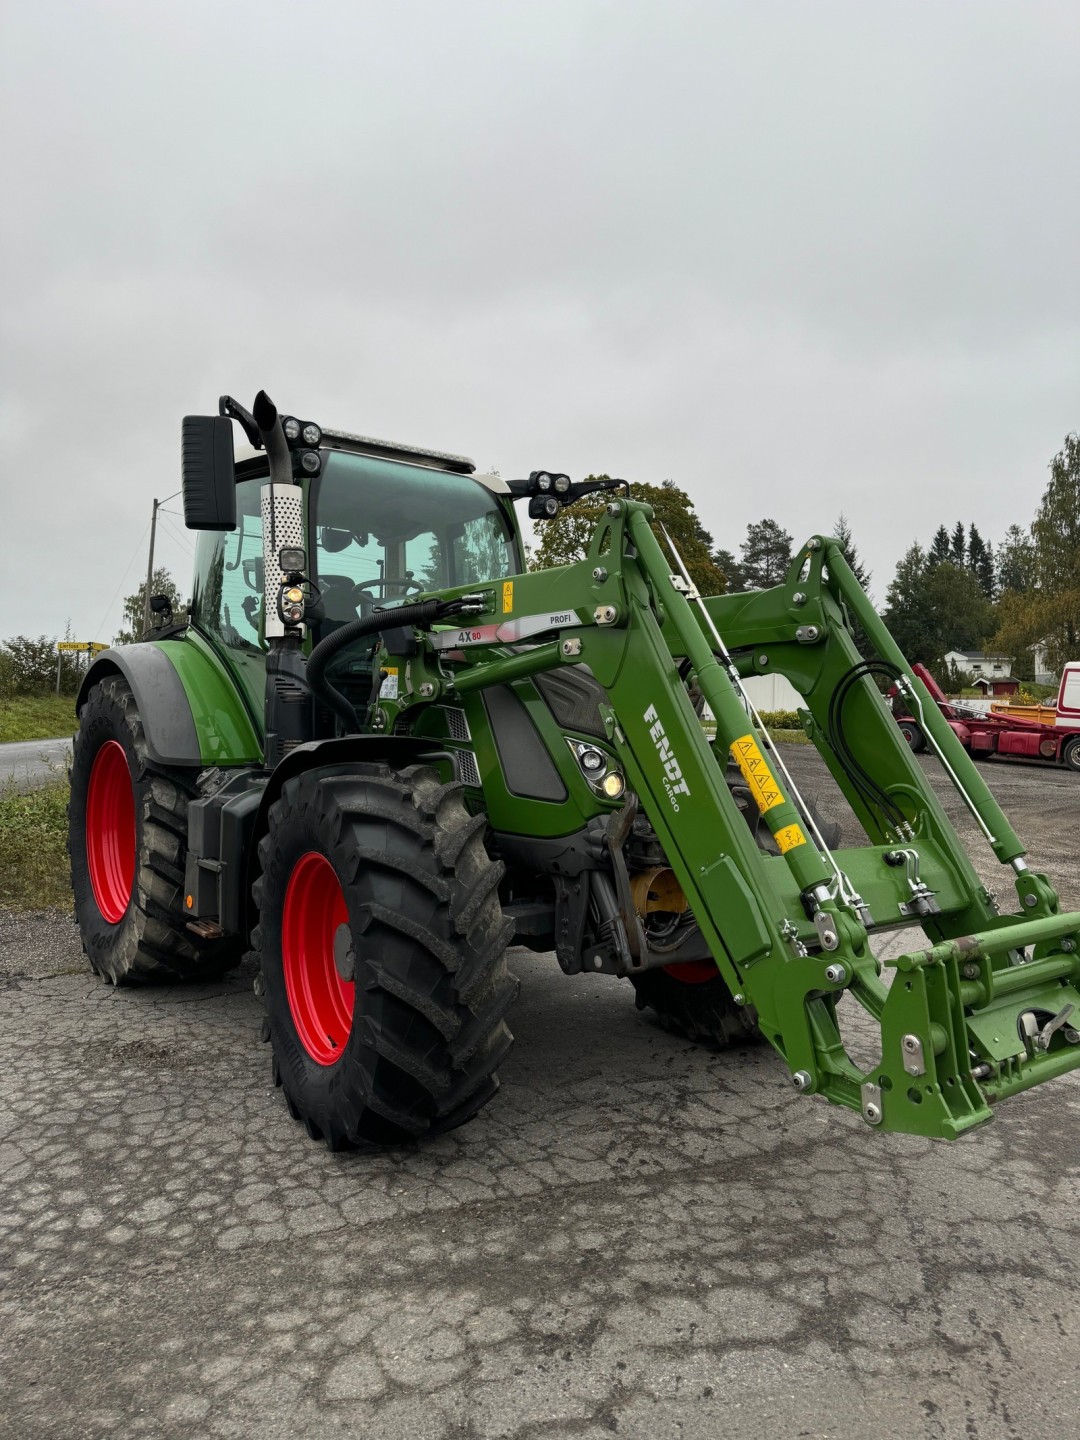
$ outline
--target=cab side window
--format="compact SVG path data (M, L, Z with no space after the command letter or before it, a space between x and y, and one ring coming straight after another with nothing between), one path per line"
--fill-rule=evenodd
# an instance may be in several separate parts
M233 532L202 532L198 538L193 612L199 627L218 638L229 650L260 651L264 648L260 636L263 569L261 495L262 479L242 481L237 487L237 526Z

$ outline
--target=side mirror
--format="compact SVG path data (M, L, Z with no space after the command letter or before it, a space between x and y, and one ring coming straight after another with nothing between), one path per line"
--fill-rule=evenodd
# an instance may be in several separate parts
M186 528L198 530L231 531L236 528L237 515L232 423L228 418L217 416L185 416L182 423L182 489Z

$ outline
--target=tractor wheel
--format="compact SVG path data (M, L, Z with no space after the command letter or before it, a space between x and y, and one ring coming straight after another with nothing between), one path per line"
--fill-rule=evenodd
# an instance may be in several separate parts
M710 1041L723 1048L760 1039L756 1010L751 1006L738 1006L713 961L705 959L651 969L631 978L638 1010L651 1006L664 1028L678 1030L692 1040ZM729 765L726 779L734 800L752 832L759 849L768 854L779 854L779 850L736 767ZM841 843L841 825L824 817L812 799L805 805L825 844L832 850Z
M1062 760L1065 767L1075 772L1080 772L1080 738L1076 738L1069 741L1062 751Z
M651 1006L664 1028L678 1030L692 1040L710 1041L721 1047L749 1043L760 1038L756 1023L756 1013L751 1006L737 1006L728 988L712 960L702 960L648 970L632 978L638 1010Z
M907 720L898 722L898 728L913 753L922 753L926 748L925 737L921 728L916 722Z
M175 982L211 978L239 963L241 948L235 939L200 944L187 929L183 905L188 803L200 793L195 771L158 765L149 758L142 721L130 688L120 676L109 676L94 686L81 710L71 770L68 843L76 918L85 951L95 972L112 984Z
M507 971L504 953L514 927L503 915L497 894L504 867L489 858L483 844L485 817L468 815L458 784L443 784L432 768L417 766L399 771L371 763L312 770L288 781L269 813L269 829L258 850L262 873L254 889L260 918L252 939L261 967L275 1082L282 1086L290 1114L332 1149L397 1144L451 1129L472 1118L498 1090L496 1070L513 1042L503 1018L519 988Z

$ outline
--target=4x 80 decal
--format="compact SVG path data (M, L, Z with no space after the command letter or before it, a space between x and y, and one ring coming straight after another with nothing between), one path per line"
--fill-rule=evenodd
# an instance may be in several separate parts
M519 641L537 634L581 624L576 611L568 609L560 611L520 617L502 622L442 631L433 633L428 641L435 650L453 649L471 645L487 645Z

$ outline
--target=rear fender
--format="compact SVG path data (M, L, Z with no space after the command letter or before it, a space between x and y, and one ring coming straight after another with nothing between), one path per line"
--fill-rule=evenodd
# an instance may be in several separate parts
M131 688L143 724L150 758L160 765L193 767L224 766L258 763L262 760L261 747L241 699L229 677L206 650L184 637L110 648L99 655L84 678L74 705L80 711L92 686L110 675L121 675Z

